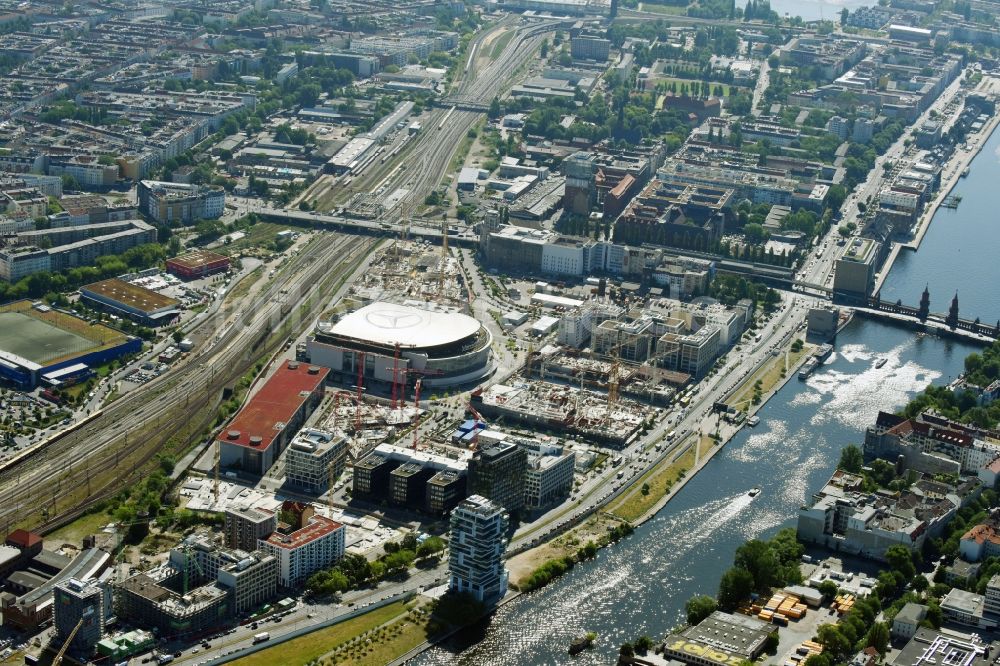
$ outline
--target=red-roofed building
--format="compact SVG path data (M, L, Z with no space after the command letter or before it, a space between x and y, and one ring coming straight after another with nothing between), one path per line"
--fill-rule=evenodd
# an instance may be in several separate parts
M1000 555L1000 510L994 510L986 521L972 527L960 539L960 557L967 562L979 562L987 558Z
M185 280L199 279L216 273L228 271L230 267L230 261L228 257L204 250L196 250L166 261L167 271Z
M282 506L281 516L292 523L279 523L278 529L267 538L259 540L259 548L275 557L279 563L279 583L285 587L296 587L314 573L330 566L343 557L345 550L345 526L331 519L317 514L311 505L286 500Z
M30 551L32 555L36 554L41 551L43 543L43 538L36 534L23 529L17 529L9 534L6 538L5 545L11 546L19 549L23 551Z
M322 398L324 385L329 369L288 360L260 389L217 437L221 451L221 465L260 475L266 473Z
M863 451L866 459L881 458L894 462L902 455L906 468L932 474L943 473L976 474L985 484L996 482L996 477L989 467L1000 454L1000 433L977 428L973 426L951 421L928 410L910 420L886 413L880 413L875 424L867 429Z

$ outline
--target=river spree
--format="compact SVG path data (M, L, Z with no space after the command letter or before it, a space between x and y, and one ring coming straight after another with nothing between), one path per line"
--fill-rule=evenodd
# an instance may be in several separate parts
M862 6L876 4L871 0L771 0L771 8L781 16L799 16L806 21L830 20L839 23L841 10L845 8L852 12ZM738 3L737 6L742 7L745 3Z
M882 288L882 300L893 301L900 299L906 304L917 306L925 284L929 284L932 311L946 313L954 294L958 291L960 313L964 318L973 319L979 317L984 322L995 323L1000 317L1000 302L993 287L1000 283L1000 264L995 256L1000 243L1000 188L1000 132L995 132L972 163L969 177L960 180L953 192L963 198L957 209L939 208L917 252L902 250Z
M578 566L563 578L500 609L490 622L466 633L463 643L427 651L411 663L476 665L567 664L567 646L572 638L592 630L599 635L598 648L574 658L573 664L612 664L620 644L643 635L661 637L681 620L685 600L697 593L715 594L722 571L730 565L735 549L747 539L770 535L780 527L794 525L797 509L831 474L843 445L862 442L865 425L872 423L879 409L896 409L930 382L944 382L958 375L971 346L932 337L915 337L909 332L869 321L856 321L839 335L834 356L805 382L792 378L760 412L759 427L743 430L653 518L623 542L602 551L595 561ZM764 491L752 500L746 492L759 485ZM880 356L888 360L881 369L873 367Z

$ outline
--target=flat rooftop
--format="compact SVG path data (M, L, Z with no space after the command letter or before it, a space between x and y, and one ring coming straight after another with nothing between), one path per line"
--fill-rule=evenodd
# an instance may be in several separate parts
M274 532L265 540L270 544L283 549L292 550L303 546L326 535L330 534L343 527L340 523L321 515L313 515L308 525L296 531L286 534Z
M290 361L281 367L249 401L217 439L223 443L263 450L267 449L308 399L311 394L323 385L329 369Z
M842 255L840 260L861 263L867 263L871 261L877 244L873 239L865 238L858 238L849 242Z
M460 313L436 312L410 306L384 302L376 302L347 315L328 330L330 334L372 343L392 346L398 344L403 348L435 347L454 343L476 334L482 326L476 319Z
M205 250L196 250L167 260L167 265L174 265L191 270L193 270L224 261L228 263L229 257Z
M115 302L129 308L149 314L155 313L169 308L178 306L180 302L176 299L162 295L157 292L129 283L117 278L113 278L81 286L81 292L85 295L92 294Z
M917 632L891 663L895 666L933 666L941 664L952 666L985 666L994 662L1000 652L1000 646L995 642L985 643L975 634L968 635L955 632L941 633L932 629L918 628Z

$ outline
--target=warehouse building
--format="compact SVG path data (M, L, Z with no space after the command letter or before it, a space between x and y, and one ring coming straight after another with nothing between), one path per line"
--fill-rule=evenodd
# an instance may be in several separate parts
M221 465L242 470L251 474L262 475L267 472L298 430L322 399L324 383L329 371L325 368L301 364L295 361L287 361L249 401L217 438L220 447Z
M676 635L668 638L662 649L662 661L650 662L658 664L679 663L709 666L716 664L739 663L748 660L755 661L765 649L767 640L774 627L770 624L748 616L715 611L708 618Z
M81 297L91 306L132 320L145 326L156 327L174 324L180 315L179 301L138 285L134 285L117 278L113 278L83 286L80 290Z

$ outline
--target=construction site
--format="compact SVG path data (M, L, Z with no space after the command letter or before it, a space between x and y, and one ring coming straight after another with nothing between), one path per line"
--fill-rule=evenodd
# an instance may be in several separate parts
M447 247L447 234L443 247L431 246L429 242L397 239L373 257L368 271L357 279L335 311L329 314L335 315L379 300L412 301L423 303L438 303L466 310L467 300L464 281L458 260L451 255Z
M522 374L527 378L536 379L559 384L566 384L599 393L607 393L614 377L620 395L637 401L660 406L667 406L678 392L690 384L692 377L686 373L668 370L648 365L636 365L597 357L592 353L554 345L548 345L531 354Z
M541 432L552 432L564 437L577 437L595 444L617 449L623 448L638 436L650 414L649 406L621 396L618 391L616 373L612 370L611 386L606 394L565 384L519 378L515 378L504 384L495 384L483 390L473 392L472 403L483 415L508 425L520 424Z

